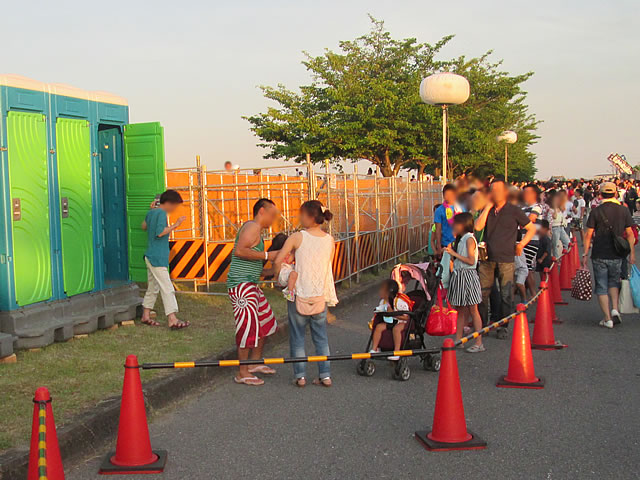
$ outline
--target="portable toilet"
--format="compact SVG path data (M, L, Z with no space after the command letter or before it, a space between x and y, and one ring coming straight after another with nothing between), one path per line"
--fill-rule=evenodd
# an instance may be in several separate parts
M0 75L0 357L10 354L11 345L17 348L33 348L68 339L75 334L89 333L135 317L140 298L137 285L131 280L143 280L144 264L142 258L145 237L140 224L154 196L164 190L164 163L163 130L158 123L128 124L128 106L125 99L109 93L87 91L61 84L47 84L16 75Z

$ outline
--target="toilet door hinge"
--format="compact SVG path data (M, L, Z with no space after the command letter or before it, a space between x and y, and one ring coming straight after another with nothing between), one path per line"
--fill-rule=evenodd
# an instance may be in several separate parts
M0 147L0 151L6 151L8 150L7 147Z
M49 152L50 154L54 154L57 152L53 149L50 149Z

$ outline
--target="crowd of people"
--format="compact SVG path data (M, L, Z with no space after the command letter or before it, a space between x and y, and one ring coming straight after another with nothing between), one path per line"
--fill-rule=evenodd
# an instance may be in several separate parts
M524 302L536 293L538 282L536 271L543 280L544 271L568 249L571 236L578 236L584 245L583 268L587 268L587 260L590 256L594 272L595 290L603 315L600 325L609 329L622 321L617 299L621 281L628 276L628 263L635 263L634 245L637 240L637 228L632 218L638 200L637 185L632 180L618 180L614 182L579 181L563 182L535 182L510 185L500 179L474 180L464 178L443 187L443 203L436 206L429 248L445 267L444 280L450 302L459 312L457 337L461 337L466 329L473 328L477 330L491 321L496 321L514 311L514 300L517 295ZM472 353L485 351L479 336L476 344L466 350ZM626 249L617 249L619 243Z
M632 218L638 200L637 185L632 181L601 182L587 181L511 184L499 179L480 180L463 177L442 188L443 201L434 207L434 223L427 248L443 266L442 280L450 303L458 312L457 338L513 312L516 295L524 302L537 292L538 278L569 246L571 236L579 236L584 246L583 269L590 255L594 274L596 295L603 314L600 326L611 328L623 321L618 306L621 279L628 275L629 263L634 264L637 229ZM261 359L265 340L277 331L276 319L260 286L264 279L274 278L283 289L287 303L291 357L305 357L305 336L308 325L317 355L330 355L327 331L327 307L337 305L332 267L335 245L326 228L333 215L317 199L303 203L299 212L301 229L289 236L279 233L266 249L262 233L276 222L281 213L271 199L261 198L253 205L253 218L241 225L236 237L227 279L227 286L236 325L236 341L239 360ZM143 303L142 322L150 326L161 325L151 315L157 296L161 294L169 327L173 329L188 328L190 324L177 318L178 306L169 273L169 235L184 221L184 217L169 225L167 219L183 201L177 192L168 189L153 204L141 227L148 232L148 247L145 253L149 284ZM388 279L381 285L379 311L410 310L412 302L400 292L396 280ZM375 352L384 329L391 330L397 351L408 317L396 316L377 326L372 334L372 345ZM276 371L267 365L241 365L234 379L237 384L262 385L265 381L256 374L271 375ZM312 383L327 387L332 385L329 361L318 362L318 376ZM294 363L295 386L303 387L307 384L305 363ZM486 351L481 335L467 352L476 353Z

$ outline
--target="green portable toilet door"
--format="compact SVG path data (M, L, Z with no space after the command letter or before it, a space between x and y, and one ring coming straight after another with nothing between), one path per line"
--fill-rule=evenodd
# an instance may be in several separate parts
M125 126L124 134L127 208L127 230L130 278L134 281L143 282L147 280L146 268L143 257L147 244L147 233L141 229L141 225L155 196L165 191L165 166L163 128L157 121L152 123L130 124Z
M9 111L7 118L7 138L10 190L12 206L12 225L13 265L16 302L20 307L50 299L52 295L52 278L49 210L48 167L48 154L46 120L44 114Z
M89 122L85 120L58 118L56 122L56 133L58 176L60 196L61 247L63 267L64 289L67 297L90 291L94 288L94 275L92 213L91 166L91 146Z

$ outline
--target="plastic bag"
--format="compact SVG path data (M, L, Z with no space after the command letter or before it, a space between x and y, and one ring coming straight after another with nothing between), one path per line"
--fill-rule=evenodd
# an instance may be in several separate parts
M623 278L621 285L619 296L619 309L620 313L627 314L640 313L640 311L634 304L629 280Z
M452 308L447 299L445 307L444 303L446 294L442 286L438 288L436 302L432 307L426 322L426 330L428 335L433 336L444 336L456 334L457 329L457 322L458 312Z
M451 257L449 253L445 251L442 255L440 262L442 267L441 278L441 282L445 290L449 288L450 274L451 273L450 269L450 265Z
M631 267L631 273L629 279L630 288L632 297L633 298L633 302L636 307L640 308L640 270L637 266L633 265Z

